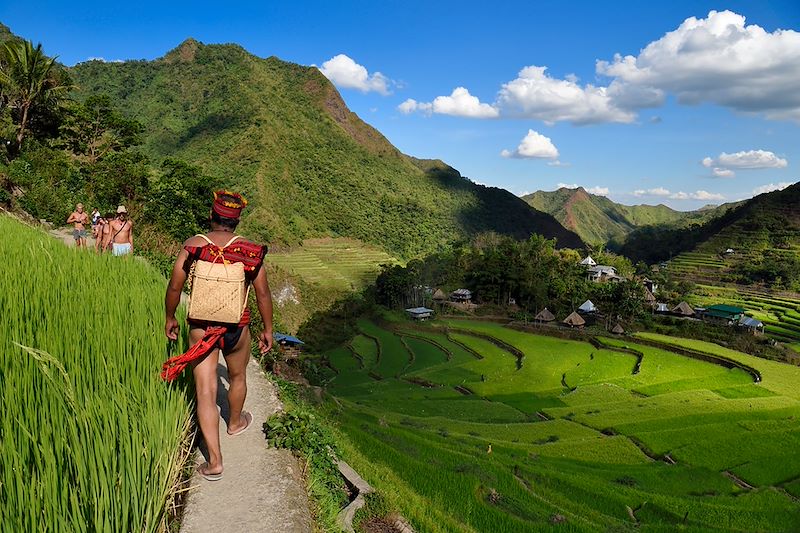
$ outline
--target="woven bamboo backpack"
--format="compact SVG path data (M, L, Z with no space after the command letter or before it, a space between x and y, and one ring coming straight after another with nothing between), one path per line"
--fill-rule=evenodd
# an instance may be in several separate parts
M234 236L229 242L220 248L220 252L213 262L198 260L193 263L190 278L191 287L188 311L189 318L193 320L232 324L238 324L246 305L250 286L246 283L244 267L242 263L232 263L224 260L222 251L240 237ZM196 235L206 240L210 244L217 246L204 235Z

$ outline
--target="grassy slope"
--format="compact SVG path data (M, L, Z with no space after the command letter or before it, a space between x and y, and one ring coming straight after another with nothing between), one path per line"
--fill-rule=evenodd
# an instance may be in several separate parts
M145 151L157 158L174 155L201 165L224 184L242 190L252 202L242 226L246 234L265 241L296 244L307 238L347 236L371 243L404 258L432 250L453 239L491 230L524 238L534 231L559 239L560 245L580 247L582 241L546 214L536 212L509 192L475 185L442 163L413 160L399 152L379 133L348 110L334 86L315 68L296 65L275 58L261 59L234 45L208 45L189 40L160 60L118 63L86 62L71 69L82 95L107 92L146 127Z
M573 230L587 242L598 244L610 241L623 242L626 236L640 226L661 224L678 225L695 223L710 219L721 213L721 209L727 209L727 205L714 208L688 212L680 212L663 205L637 205L629 206L616 203L602 196L590 194L580 187L576 189L562 188L555 191L539 191L522 197L528 204L537 209L551 214L567 228Z
M332 409L344 435L347 459L422 531L537 531L547 529L556 514L566 519L562 527L574 531L595 531L632 525L626 506L634 510L641 531L791 530L800 526L800 517L788 492L796 494L800 465L793 451L800 438L795 419L800 413L800 404L794 383L800 376L799 369L729 351L722 354L760 369L764 382L755 385L746 373L683 357L664 350L634 344L635 340L609 341L644 352L640 373L632 375L633 355L594 348L586 343L534 336L486 323L453 321L453 325L503 340L525 353L521 370L516 369L514 356L481 338L423 332L408 324L402 330L437 344L418 339L393 352L384 341L381 358L412 359L403 376L445 385L429 389L399 379L372 380L347 351L330 352L331 363L339 372L329 388L340 407ZM740 489L724 475L727 470L759 487L751 491ZM678 461L676 466L648 458L639 446L658 456L669 454ZM672 338L677 345L687 341L696 349L717 353L722 347ZM456 354L458 342L481 352L484 358ZM468 397L453 389L456 384L477 392ZM391 338L373 325L363 324L373 334ZM536 412L544 411L554 419L540 422Z

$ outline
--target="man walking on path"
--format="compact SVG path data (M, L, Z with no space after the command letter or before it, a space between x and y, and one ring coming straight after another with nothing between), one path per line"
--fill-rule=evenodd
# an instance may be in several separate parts
M110 243L112 247L113 256L121 256L128 255L133 253L133 238L132 234L133 222L129 220L127 211L125 206L120 205L117 209L117 217L109 223L110 235Z
M215 481L222 478L223 465L219 436L219 414L216 403L218 382L217 369L220 350L223 354L227 365L229 385L228 398L230 416L227 425L227 435L237 436L249 428L253 421L252 414L243 410L247 390L246 370L250 355L251 337L249 329L250 311L246 306L238 323L230 324L189 319L191 348L184 354L169 361L179 365L191 364L196 390L197 417L208 451L208 461L198 467L198 471L206 480ZM263 322L263 330L258 337L261 353L267 353L272 348L272 302L267 278L263 263L267 248L234 236L245 201L239 194L219 190L216 194L210 217L212 231L205 235L197 235L186 241L176 260L165 297L166 322L165 327L166 336L173 341L177 339L179 328L175 313L193 261L214 262L221 261L225 264L242 263L245 274L245 284L250 284L255 291L258 308ZM165 364L164 376L174 369Z
M88 214L84 212L83 203L78 203L75 210L70 215L67 220L67 224L73 223L73 235L77 248L85 247L87 234L86 230L86 226L89 222L89 218Z

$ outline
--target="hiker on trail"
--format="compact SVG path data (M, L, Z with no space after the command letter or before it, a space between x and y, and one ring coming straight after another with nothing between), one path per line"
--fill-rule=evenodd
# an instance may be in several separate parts
M93 215L93 230L95 241L95 252L100 253L106 249L106 236L108 233L108 229L109 219L99 213L97 215L96 223Z
M117 209L115 218L110 222L110 243L114 256L122 256L132 254L133 250L133 238L132 234L133 222L128 218L128 214L125 206L120 205Z
M230 407L226 433L231 436L240 435L253 424L252 414L243 410L247 390L246 370L251 350L250 311L246 306L249 287L254 289L264 328L258 337L260 352L265 353L271 349L273 341L272 320L272 301L263 261L268 248L233 235L246 202L239 194L226 191L215 192L210 218L211 230L207 235L196 235L186 241L176 260L165 297L166 317L165 333L172 341L178 338L179 326L175 314L185 282L191 277L192 289L188 314L190 348L186 353L167 360L162 370L162 379L171 380L178 376L186 365L191 365L195 383L197 414L201 431L208 450L208 461L198 467L198 471L206 480L215 481L222 478L223 466L219 436L219 414L216 403L218 382L217 367L220 350L226 359L229 382L228 401ZM236 304L224 305L232 300Z
M73 223L73 235L77 247L84 247L86 243L87 234L85 226L89 223L89 218L88 214L84 212L84 208L82 203L78 203L75 210L69 216L67 220L67 224Z

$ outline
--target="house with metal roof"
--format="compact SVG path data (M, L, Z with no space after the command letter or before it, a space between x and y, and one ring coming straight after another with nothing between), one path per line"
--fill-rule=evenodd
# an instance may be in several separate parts
M597 312L597 308L591 300L587 300L578 308L578 312L584 314L594 313Z
M279 350L285 359L295 358L300 356L301 351L301 346L306 344L298 338L294 336L277 332L272 334Z
M736 323L744 316L745 310L739 307L722 304L717 304L706 308L703 314L703 319L710 322L727 325L732 325Z
M433 316L434 310L424 307L418 307L414 308L410 308L405 310L408 315L412 318L416 320L424 320Z
M737 326L742 328L754 335L759 335L763 334L764 330L764 325L762 321L756 319L751 317L744 316L740 318Z
M595 282L619 282L625 279L619 276L615 267L606 265L597 265L587 269L587 275L589 280Z
M589 255L580 262L580 266L581 265L589 267L593 267L597 265L596 261Z
M467 302L471 301L472 297L472 293L470 290L463 288L456 290L452 292L450 296L452 301L461 302Z

